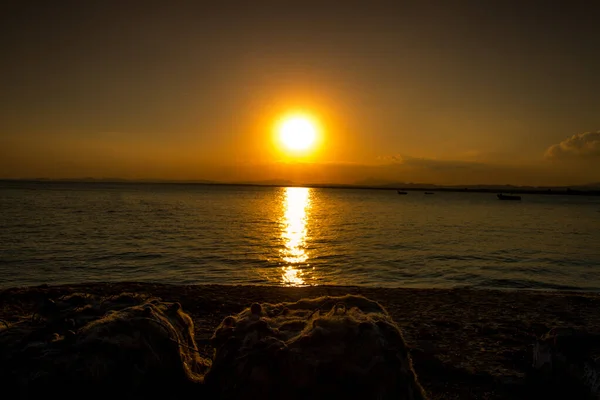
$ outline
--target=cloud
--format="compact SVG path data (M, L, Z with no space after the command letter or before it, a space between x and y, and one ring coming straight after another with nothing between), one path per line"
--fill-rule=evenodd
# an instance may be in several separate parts
M415 168L432 170L463 169L467 168L470 169L477 169L486 165L475 161L449 160L445 160L419 157L415 157L404 155L388 155L386 156L382 156L376 157L380 160L393 165L400 165L407 168Z
M456 160L443 160L423 158L406 158L404 164L406 166L431 170L465 170L463 169L478 170L484 168L488 168L491 166L479 162Z
M568 167L536 162L525 162L506 155L480 152L474 160L456 159L444 159L417 157L406 155L389 155L376 157L380 161L367 177L373 180L392 182L412 182L454 185L505 184L538 186L553 185L571 185L597 181L600 173L597 169ZM497 156L500 160L496 160L491 155ZM356 173L361 172L357 168Z
M389 155L379 156L378 155L377 160L386 162L397 163L403 163L406 157L398 154L396 155Z
M600 158L600 131L595 132L587 132L574 135L560 142L549 147L545 154L546 158L553 159L578 158Z

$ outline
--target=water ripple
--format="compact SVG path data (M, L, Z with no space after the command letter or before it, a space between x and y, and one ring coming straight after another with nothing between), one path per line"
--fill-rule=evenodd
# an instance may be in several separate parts
M508 205L498 201L493 194L441 193L435 196L420 196L416 192L400 198L392 191L338 190L324 189L196 186L192 185L12 184L0 188L0 286L97 281L137 280L175 283L284 284L310 285L327 284L392 287L451 287L462 286L521 289L539 289L600 290L600 214L600 198L572 198L577 196L525 196L520 204Z

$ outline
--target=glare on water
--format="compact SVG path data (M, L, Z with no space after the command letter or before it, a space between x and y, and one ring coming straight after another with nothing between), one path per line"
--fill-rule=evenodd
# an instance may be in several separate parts
M305 248L305 244L307 235L307 225L310 207L310 188L289 187L285 189L285 194L283 204L284 213L281 223L282 229L281 234L285 247L281 252L281 259L286 263L281 268L281 278L283 283L287 285L298 286L306 283L303 277L303 272L300 267L306 264L309 257Z

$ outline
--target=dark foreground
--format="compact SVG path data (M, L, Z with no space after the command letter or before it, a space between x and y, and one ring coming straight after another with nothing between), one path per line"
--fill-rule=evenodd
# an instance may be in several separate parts
M104 296L118 295L123 292L148 294L168 302L179 302L194 321L195 338L203 357L212 358L212 348L207 341L224 318L237 313L256 302L263 303L293 302L303 298L357 294L379 302L385 308L402 331L408 345L418 379L431 399L521 399L541 397L543 388L530 380L533 348L536 338L556 327L567 327L600 334L600 294L517 291L402 289L335 287L285 288L277 287L203 285L193 286L179 286L132 283L114 284L87 284L51 287L14 288L0 291L0 318L8 324L34 314L44 298L55 298L75 292L81 292ZM552 397L551 392L543 394L545 398Z

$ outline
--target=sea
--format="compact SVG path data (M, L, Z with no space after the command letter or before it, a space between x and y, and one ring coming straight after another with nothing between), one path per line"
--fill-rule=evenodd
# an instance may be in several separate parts
M499 201L494 193L469 193L409 191L407 195L398 195L395 190L379 190L184 184L35 182L0 182L0 287L97 282L135 281L180 284L272 285L277 286L342 285L396 288L483 288L600 291L600 197L565 195L524 194L521 201Z

